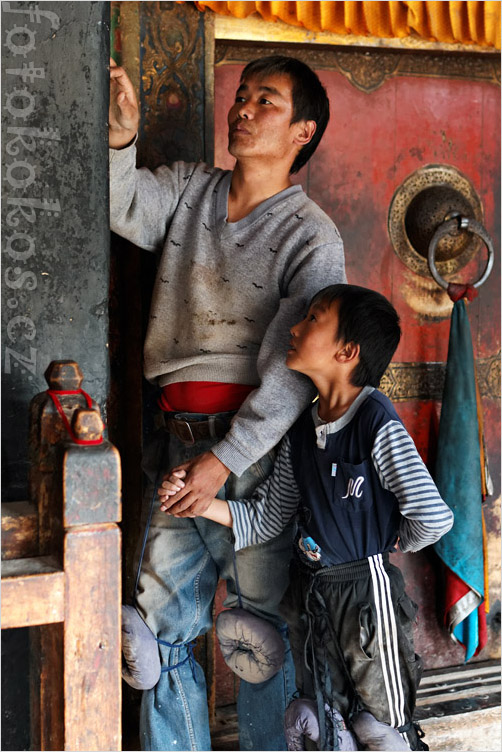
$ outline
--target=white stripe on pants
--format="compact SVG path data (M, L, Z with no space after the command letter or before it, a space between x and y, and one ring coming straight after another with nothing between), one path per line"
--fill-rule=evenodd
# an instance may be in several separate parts
M392 727L397 728L405 724L404 705L404 695L399 664L399 657L396 625L389 578L384 568L381 553L368 558L372 578L377 616L378 641L388 705Z

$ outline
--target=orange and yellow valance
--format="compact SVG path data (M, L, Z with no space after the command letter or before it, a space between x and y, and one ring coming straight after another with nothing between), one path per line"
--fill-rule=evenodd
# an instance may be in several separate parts
M346 2L338 1L288 2L249 2L245 1L215 2L203 0L194 3L199 10L210 9L216 13L233 16L243 19L256 13L266 21L279 21L315 32L326 31L338 34L348 34L386 38L403 38L409 36L445 43L475 44L500 49L501 5L500 1L404 1L400 2L366 1Z

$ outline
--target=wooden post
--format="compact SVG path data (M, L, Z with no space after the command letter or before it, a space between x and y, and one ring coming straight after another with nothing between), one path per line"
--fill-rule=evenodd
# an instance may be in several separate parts
M67 445L63 461L63 522L65 530L64 561L66 584L64 635L64 683L65 703L64 716L65 750L119 750L121 745L121 665L120 642L121 574L121 536L116 522L120 520L120 460L118 452L108 441L94 446ZM98 413L91 410L76 410L71 427L79 440L93 441L102 437L102 423Z

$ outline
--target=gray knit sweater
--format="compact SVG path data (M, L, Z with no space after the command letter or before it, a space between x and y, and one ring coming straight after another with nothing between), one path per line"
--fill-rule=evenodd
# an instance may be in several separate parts
M309 380L284 366L290 327L304 315L311 296L326 285L345 281L343 245L335 225L323 211L307 197L300 186L292 186L262 203L247 216L235 223L226 222L231 172L198 164L177 163L156 170L136 169L136 146L110 151L111 229L143 249L159 253L159 261L144 352L145 377L161 386L179 381L212 381L260 386L250 394L235 417L228 435L211 450L233 472L239 475L277 443L314 395Z

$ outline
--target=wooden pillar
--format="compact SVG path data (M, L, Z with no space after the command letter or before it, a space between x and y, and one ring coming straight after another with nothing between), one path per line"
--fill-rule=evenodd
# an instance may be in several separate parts
M121 675L120 632L121 584L121 536L116 521L120 521L120 459L117 451L108 441L95 446L80 446L73 444L67 447L63 461L64 555L66 587L64 633L64 671L65 707L64 712L65 750L119 750L121 746ZM102 436L102 425L98 412L79 409L74 415L73 426L78 439L94 440Z
M65 701L64 713L65 751L121 750L121 696L120 615L121 592L120 561L120 532L116 524L103 524L73 527L66 532L64 557L67 591L64 628L64 679Z

